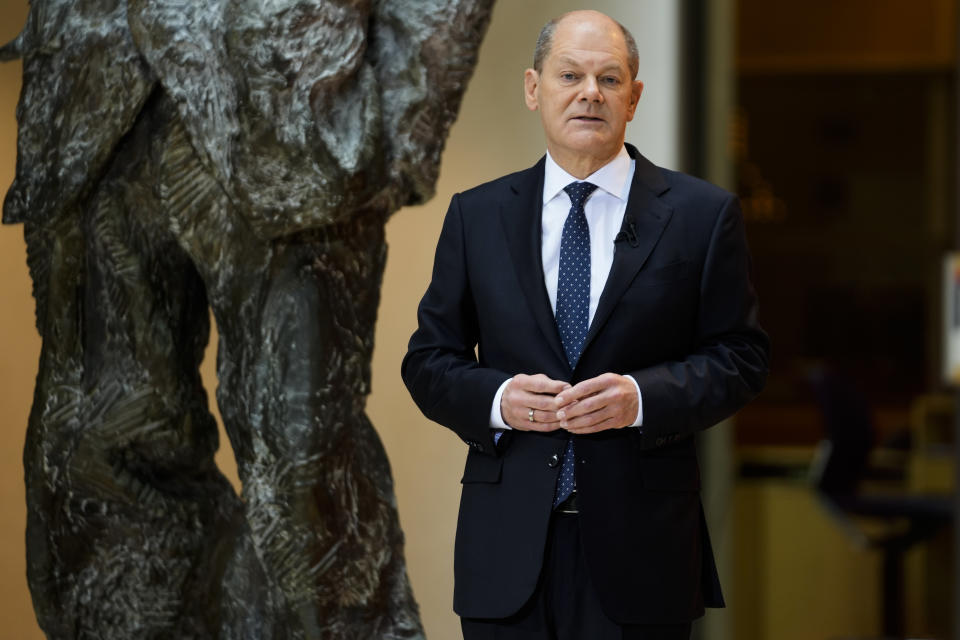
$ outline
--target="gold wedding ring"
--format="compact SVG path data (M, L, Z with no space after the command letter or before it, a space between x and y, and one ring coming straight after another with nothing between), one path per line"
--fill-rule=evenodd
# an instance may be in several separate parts
M530 422L536 422L534 418L534 410L535 409L531 408L528 411L528 418Z

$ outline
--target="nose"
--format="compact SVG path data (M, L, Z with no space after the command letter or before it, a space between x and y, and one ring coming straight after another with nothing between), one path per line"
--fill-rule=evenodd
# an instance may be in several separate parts
M603 102L603 96L599 89L598 79L594 76L590 75L586 75L583 82L581 95L581 99L591 102Z

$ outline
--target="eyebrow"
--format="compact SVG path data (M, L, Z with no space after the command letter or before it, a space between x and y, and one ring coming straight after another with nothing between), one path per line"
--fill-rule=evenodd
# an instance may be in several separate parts
M608 73L611 71L623 72L624 70L618 62L612 62L601 67L600 72L603 73ZM581 62L571 57L560 54L558 57L558 61L562 64L571 65L575 67L581 67Z

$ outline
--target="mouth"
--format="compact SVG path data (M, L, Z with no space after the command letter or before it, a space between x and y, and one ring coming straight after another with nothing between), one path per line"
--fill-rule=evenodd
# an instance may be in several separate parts
M595 116L585 115L571 117L571 120L580 122L589 123L601 123L605 121L601 118Z

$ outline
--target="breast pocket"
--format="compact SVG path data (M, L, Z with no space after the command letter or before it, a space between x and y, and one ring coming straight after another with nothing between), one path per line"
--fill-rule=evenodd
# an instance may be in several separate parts
M691 277L696 274L695 263L688 260L681 260L647 269L641 270L634 281L632 286L648 286L675 283Z
M497 483L500 481L503 458L476 452L471 450L468 454L461 483L465 484L476 483Z

